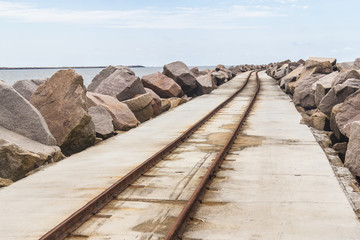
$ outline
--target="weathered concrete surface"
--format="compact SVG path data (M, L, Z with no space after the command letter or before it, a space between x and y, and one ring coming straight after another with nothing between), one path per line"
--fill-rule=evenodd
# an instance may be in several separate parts
M5 239L18 240L37 239L100 193L142 162L180 135L190 126L196 122L228 97L240 87L248 73L238 75L240 81L234 79L218 88L208 95L204 95L193 100L141 125L137 128L107 140L100 144L68 158L15 183L8 187L0 190L0 236ZM128 239L135 239L132 234ZM141 143L141 151L138 150ZM143 207L146 208L146 202Z
M74 232L74 238L68 238L76 240L75 236L87 236L100 239L108 238L113 239L163 239L164 235L174 221L176 216L189 198L208 168L222 146L231 135L233 129L251 98L251 93L255 91L256 87L255 77L248 83L243 94L239 95L228 105L212 118L209 122L205 124L188 139L170 154L165 157L164 161L158 164L117 197L117 199L101 210L99 214L95 216ZM111 217L105 220L100 217L106 215ZM123 210L118 211L119 208Z
M184 234L184 239L245 239L268 240L278 239L295 240L324 239L329 240L348 239L359 239L360 233L360 224L341 188L335 176L323 151L317 143L307 126L299 124L301 117L287 96L282 93L273 80L263 73L259 75L263 83L258 102L248 120L244 132L237 140L230 154L225 160L221 170L211 185L194 217Z

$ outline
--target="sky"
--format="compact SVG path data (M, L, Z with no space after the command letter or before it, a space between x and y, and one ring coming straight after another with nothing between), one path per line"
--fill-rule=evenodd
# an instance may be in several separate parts
M359 14L360 0L199 0L64 0L58 1L40 0L0 1L0 67L81 66L131 65L159 66L179 60L191 66L212 66L218 64L232 65L247 64L262 64L290 59L295 61L313 56L326 57L336 57L338 62L351 61L360 56L359 50L360 36Z

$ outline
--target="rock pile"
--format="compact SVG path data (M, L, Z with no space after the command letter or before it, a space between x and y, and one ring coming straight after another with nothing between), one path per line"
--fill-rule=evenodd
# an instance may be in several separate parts
M360 178L360 156L359 152L360 146L360 88L360 57L351 63L336 63L336 58L310 58L305 62L301 60L295 63L288 60L280 63L270 64L267 69L267 74L274 78L285 92L291 95L295 104L302 113L304 122L315 129L327 131L331 137L334 150L338 152L346 167L348 167L352 174Z
M13 87L0 80L0 187L8 185L24 176L29 172L44 164L57 161L64 157L81 151L93 145L97 142L115 135L117 131L126 131L137 126L141 123L159 115L184 103L194 97L209 93L219 85L229 80L243 70L256 68L256 66L248 65L227 68L220 64L213 70L208 69L201 71L197 68L190 69L181 61L165 64L163 73L159 72L144 76L140 79L128 67L120 66L109 66L96 75L86 90L82 77L71 69L58 71L51 78L44 80L24 80L16 82Z
M46 163L54 162L64 158L59 147L55 146L57 143L49 129L46 122L40 112L26 99L22 96L11 86L0 80L0 173L1 185L6 185L12 182L20 179L24 177L26 173Z

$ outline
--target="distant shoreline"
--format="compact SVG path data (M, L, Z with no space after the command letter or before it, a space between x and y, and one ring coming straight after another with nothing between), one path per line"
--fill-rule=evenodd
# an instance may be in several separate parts
M108 66L70 66L65 66L63 67L0 67L0 70L31 70L48 69L66 69L70 68L75 69L79 69L96 68L105 68ZM132 65L126 67L133 68L145 68L145 66L139 65Z

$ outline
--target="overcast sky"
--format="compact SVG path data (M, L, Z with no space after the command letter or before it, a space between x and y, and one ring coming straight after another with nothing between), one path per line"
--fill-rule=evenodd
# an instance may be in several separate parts
M10 67L25 66L63 66L126 65L139 64L149 66L160 66L179 59L189 65L198 66L215 65L219 63L230 65L249 63L266 63L288 59L296 60L313 56L335 57L340 61L351 61L360 55L359 51L360 37L359 12L360 0L200 0L64 0L60 1L36 0L0 1L0 66Z

